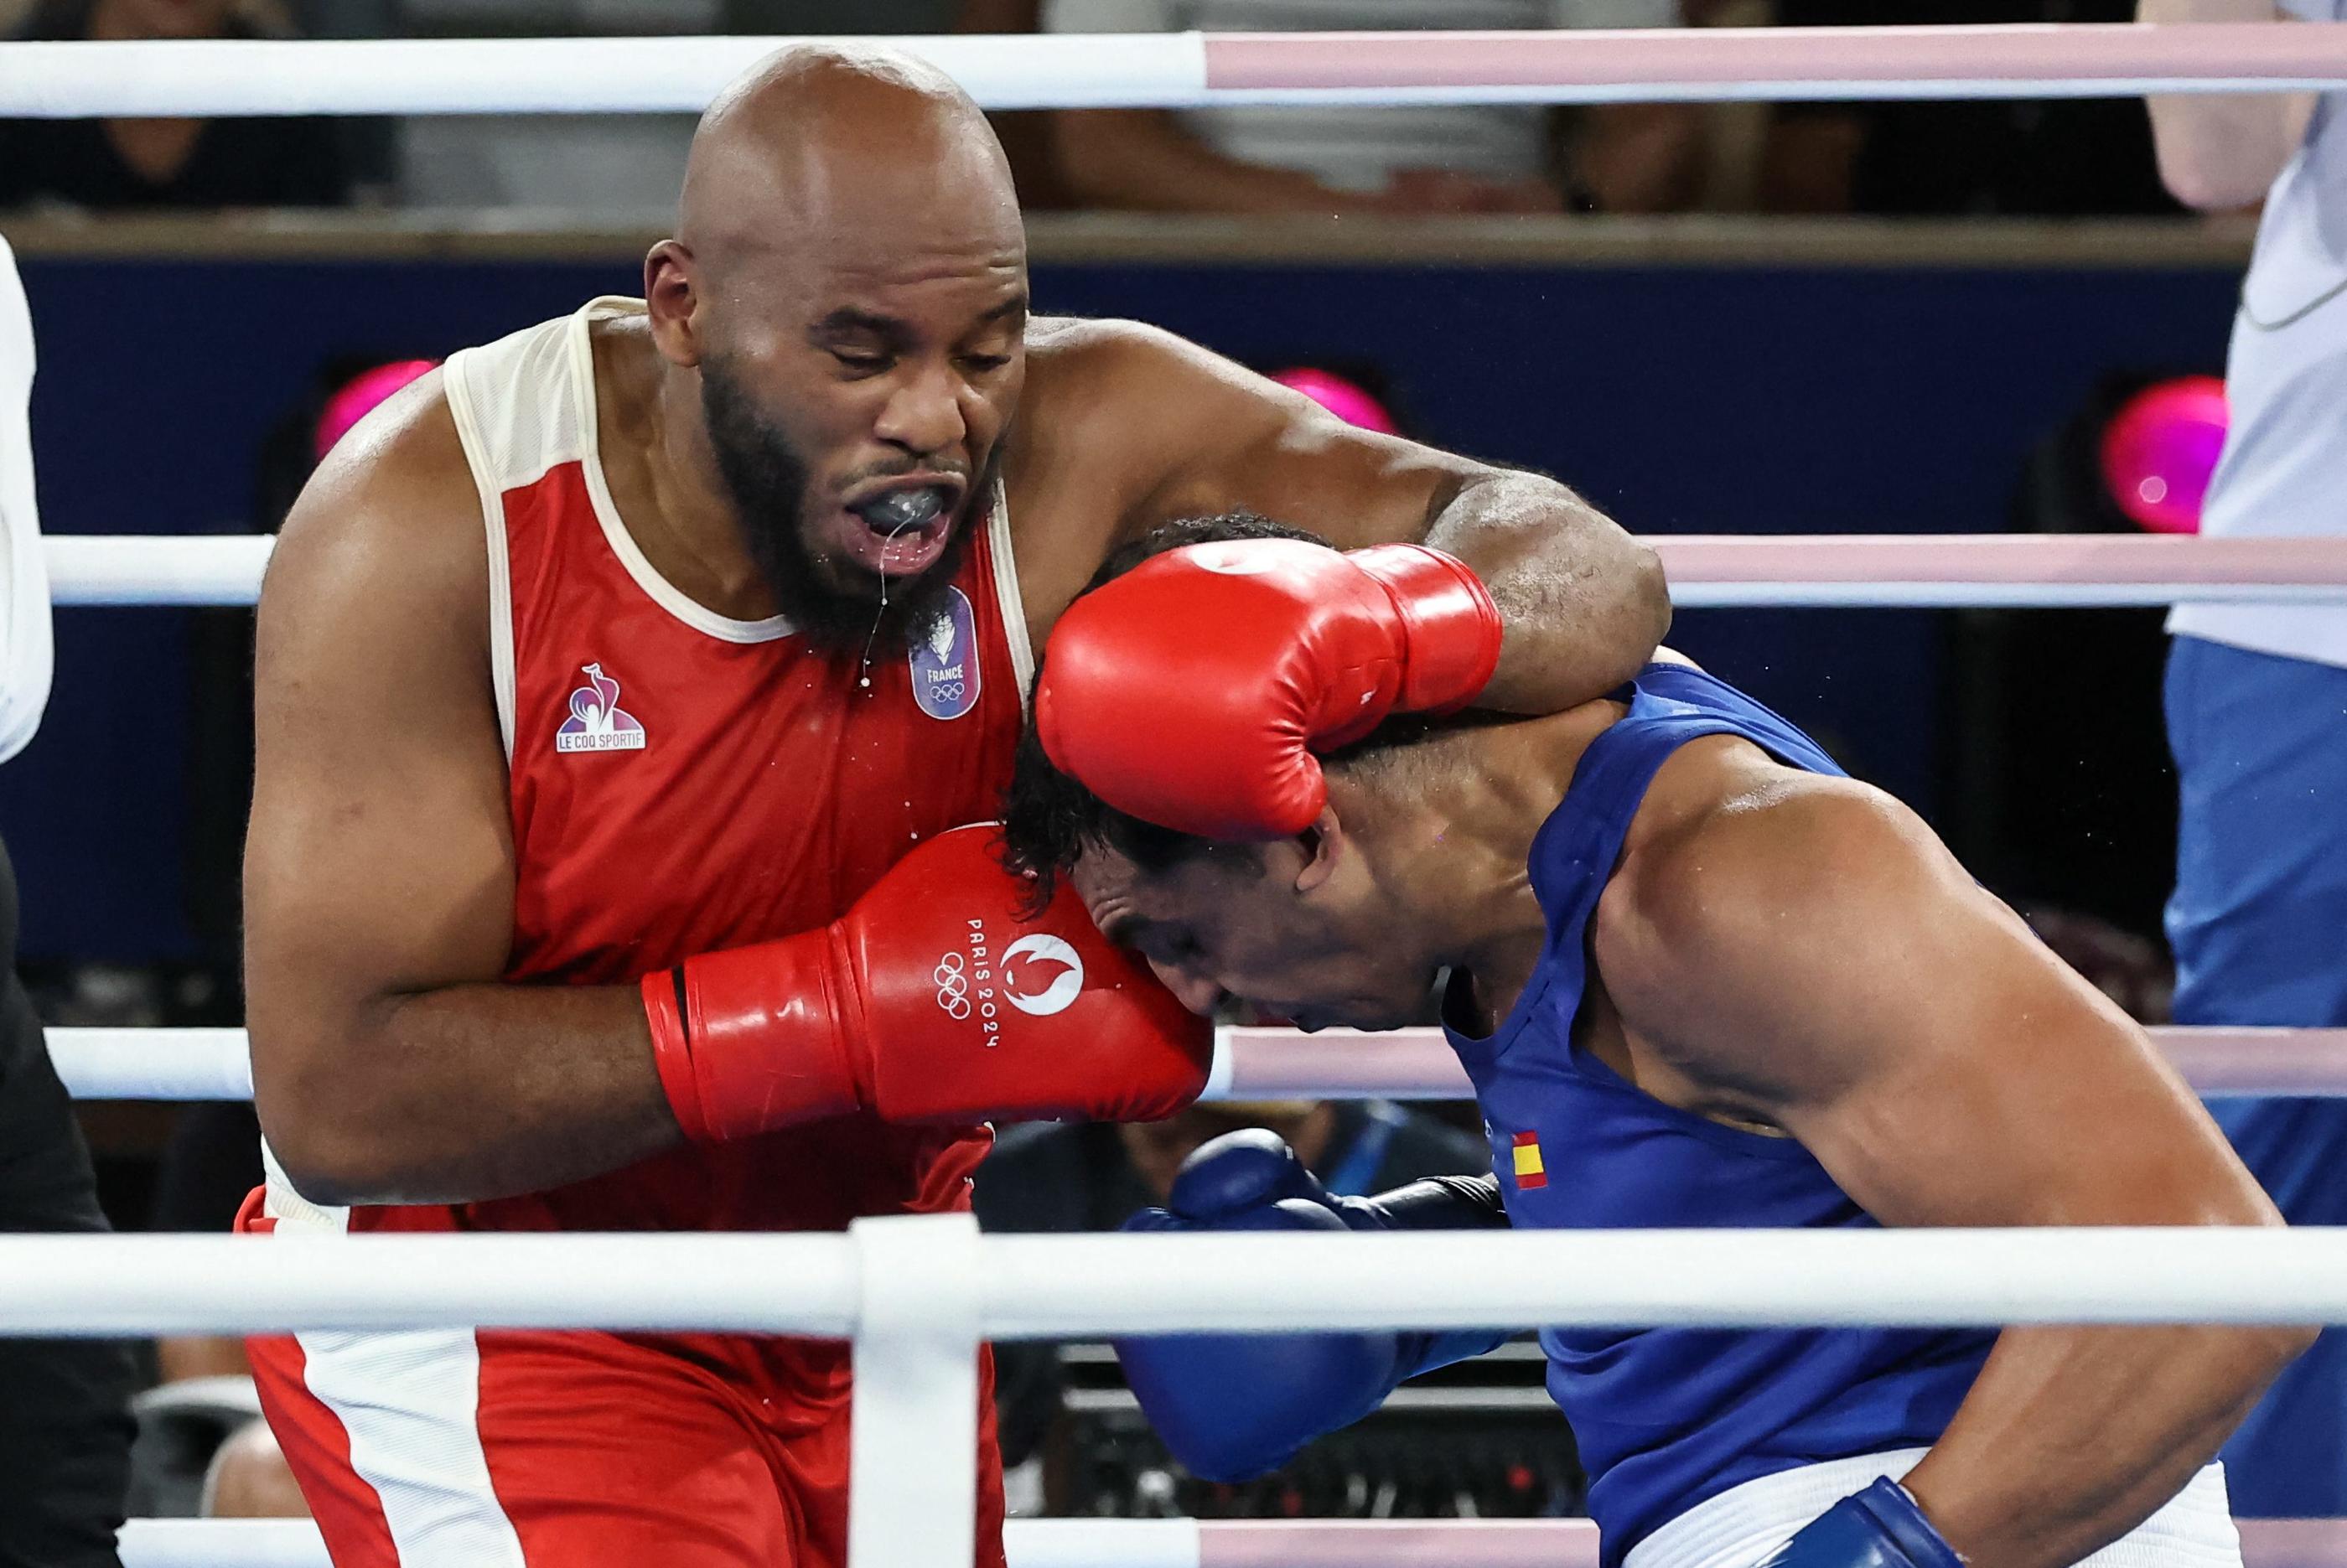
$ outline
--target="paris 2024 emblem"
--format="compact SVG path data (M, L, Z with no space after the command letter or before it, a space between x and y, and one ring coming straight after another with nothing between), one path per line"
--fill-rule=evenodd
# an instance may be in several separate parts
M1065 939L1045 933L1029 933L996 951L983 918L969 918L965 948L943 953L933 973L938 1008L951 1020L977 1024L989 1047L998 1040L1008 1009L1034 1017L1049 1017L1072 1006L1083 989L1084 972L1081 956Z

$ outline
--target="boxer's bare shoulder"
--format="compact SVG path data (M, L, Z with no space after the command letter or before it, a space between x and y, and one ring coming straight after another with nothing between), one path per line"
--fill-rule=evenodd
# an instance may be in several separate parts
M1801 1024L1787 1027L1770 1000L1796 988L1809 999L1851 992L1850 979L1912 936L1914 911L1970 903L1968 879L1922 820L1896 799L1864 783L1786 767L1744 738L1721 734L1687 743L1658 772L1592 921L1592 944L1606 991L1656 1069L1742 1105L1745 1117L1766 1122L1790 1079L1829 1078L1841 1068L1812 1054L1824 1047L1809 1005L1794 1010Z
M357 844L359 819L378 810L413 828L431 819L436 797L459 796L466 821L501 801L506 769L489 666L489 574L482 506L436 371L398 393L352 429L314 475L287 519L264 580L258 613L255 673L257 764L253 849L246 863L250 926L265 935L275 913L271 895L280 875L292 889L311 882L318 861L312 835ZM420 841L449 845L460 835L446 832Z
M371 622L396 629L404 649L428 641L486 652L488 567L480 499L444 391L443 372L435 371L401 390L352 429L317 469L286 519L264 581L261 607L263 628L306 637L313 618L329 618L337 641L364 641Z

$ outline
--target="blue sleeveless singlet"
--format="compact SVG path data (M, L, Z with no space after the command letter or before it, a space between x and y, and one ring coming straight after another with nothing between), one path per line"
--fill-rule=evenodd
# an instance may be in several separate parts
M1874 1224L1802 1147L1788 1139L1740 1131L1668 1106L1636 1089L1573 1041L1572 1027L1583 995L1588 924L1652 777L1677 747L1701 735L1746 736L1788 765L1837 776L1841 772L1813 742L1778 716L1706 673L1684 666L1654 664L1634 682L1628 714L1589 744L1564 797L1536 835L1529 869L1549 936L1535 975L1497 1032L1481 1040L1445 1029L1475 1085L1511 1224L1519 1227L1871 1227ZM1549 1388L1578 1440L1608 1568L1654 1529L1713 1495L1767 1473L1827 1460L1933 1442L1976 1377L1994 1335L1980 1331L1578 1329L1543 1330Z

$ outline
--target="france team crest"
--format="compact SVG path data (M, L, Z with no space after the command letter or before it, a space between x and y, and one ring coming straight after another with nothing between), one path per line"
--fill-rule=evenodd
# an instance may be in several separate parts
M913 696L921 711L935 720L954 720L968 714L979 701L980 683L974 608L961 589L948 587L930 626L914 641L909 655Z
M581 668L589 683L573 692L569 700L569 717L559 727L555 739L557 753L591 752L643 749L647 739L641 722L619 706L620 683L606 675L600 662L590 662Z

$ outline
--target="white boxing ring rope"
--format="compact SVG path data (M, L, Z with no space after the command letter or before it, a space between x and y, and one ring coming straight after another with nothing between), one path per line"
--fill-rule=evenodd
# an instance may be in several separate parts
M1386 1564L1426 1563L1446 1568L1598 1568L1597 1531L1588 1520L1260 1521L1013 1519L1004 1528L1008 1568L1379 1568ZM125 1568L331 1568L315 1527L305 1521L132 1521L120 1536ZM2347 1553L2347 1529L2332 1521L2240 1521L2245 1568L2336 1568Z
M2130 535L1869 535L1800 536L1653 535L1643 538L1662 557L1677 607L2014 608L2156 606L2185 602L2347 602L2347 545L2331 538L2211 538ZM251 605L274 539L254 535L52 536L44 539L54 601L64 606Z
M2347 86L2347 25L2311 23L2280 28L2254 24L2027 26L1604 31L890 36L865 40L928 58L992 109L1331 103L1416 104L2133 97L2153 92L2284 91ZM668 37L567 39L47 42L0 43L0 117L627 112L699 112L732 77L789 39Z
M1335 1029L1309 1035L1277 1027L1217 1029L1210 1076L1201 1099L1207 1102L1319 1099L1463 1100L1472 1098L1471 1084L1438 1030L1409 1029L1373 1033ZM52 1028L46 1031L51 1057L68 1091L77 1099L182 1102L250 1100L252 1092L246 1032L240 1029ZM2347 1097L2347 1029L2157 1027L2148 1031L2171 1065L2200 1097L2209 1099L2262 1096Z
M2347 1323L2347 1229L1790 1230L981 1235L967 1214L860 1220L844 1235L368 1235L0 1237L0 1334L92 1336L472 1326L703 1327L855 1337L858 1392L851 1493L851 1563L857 1568L960 1568L969 1561L977 1409L976 1350L980 1338L1528 1325L1932 1326L1994 1323ZM211 1525L148 1523L142 1535L197 1543ZM2335 1567L2342 1542L2333 1528L2317 1558ZM886 1375L907 1366L930 1369L919 1379Z

